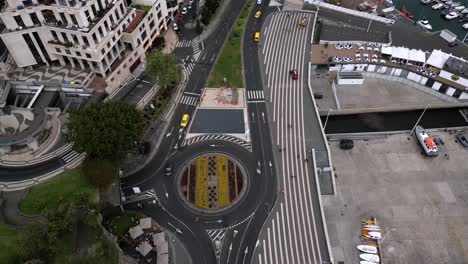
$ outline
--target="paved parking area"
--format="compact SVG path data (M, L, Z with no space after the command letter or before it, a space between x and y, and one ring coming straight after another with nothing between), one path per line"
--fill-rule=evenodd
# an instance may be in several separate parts
M336 171L337 195L322 197L335 262L358 263L358 252L355 247L360 243L360 222L362 216L373 216L379 219L384 230L383 235L388 234L382 244L383 263L388 264L427 263L468 263L468 162L468 149L464 149L460 144L455 142L455 135L447 132L437 131L429 131L430 135L442 138L445 143L440 149L440 156L433 158L425 157L415 139L407 134L392 135L384 139L377 139L366 141L355 141L354 149L345 151L337 148L338 142L331 142L331 154Z

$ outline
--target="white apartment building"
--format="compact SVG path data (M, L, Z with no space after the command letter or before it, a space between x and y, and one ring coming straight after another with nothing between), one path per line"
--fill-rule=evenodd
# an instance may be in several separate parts
M149 48L155 38L166 31L183 0L77 0L7 0L7 4L1 12L0 17L6 28L0 35L11 56L18 67L24 67L55 64L70 65L74 68L92 70L97 78L103 78L107 85L106 89L109 93L117 87L140 63L145 61L145 50Z

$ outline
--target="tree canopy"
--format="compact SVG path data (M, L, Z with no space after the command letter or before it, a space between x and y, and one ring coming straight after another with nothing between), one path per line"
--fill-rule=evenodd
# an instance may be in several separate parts
M162 88L166 88L179 81L181 77L180 69L177 64L175 56L171 54L164 54L159 50L153 50L147 57L148 64L146 70L147 75L154 80L158 80L159 84Z
M80 151L84 151L92 158L115 160L122 159L127 151L134 145L134 142L139 140L143 132L143 118L141 112L129 104L122 102L107 102L105 103L97 103L85 108L79 110L70 114L67 137L69 141L74 143L75 148Z

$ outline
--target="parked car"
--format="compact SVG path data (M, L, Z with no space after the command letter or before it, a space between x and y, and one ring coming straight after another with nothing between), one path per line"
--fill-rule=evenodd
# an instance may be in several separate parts
M187 7L185 7L183 8L181 13L184 15L187 14L188 10L187 11Z
M178 31L178 27L177 23L174 23L173 25L173 29L176 31Z
M262 0L257 0L256 3L257 5L261 5L262 4Z
M466 135L460 134L459 134L456 136L458 140L460 143L461 144L466 148L468 148L468 139L464 136Z

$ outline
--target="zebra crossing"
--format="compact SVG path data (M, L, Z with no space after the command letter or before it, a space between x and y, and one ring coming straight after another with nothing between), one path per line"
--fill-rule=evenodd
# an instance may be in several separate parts
M201 43L194 43L196 44L192 44L193 52L193 54L198 54L196 53L202 52L200 51L204 48L203 47Z
M81 153L78 152L72 149L71 151L67 152L60 157L65 163L69 163L75 160L79 157Z
M193 70L195 66L195 63L193 62L189 62L185 63L185 65L184 70L187 75L190 75Z
M181 40L177 42L176 47L190 47L192 45L191 40Z
M233 136L226 135L220 134L211 134L207 135L199 136L187 139L183 141L182 146L188 146L197 142L208 140L224 140L232 142L241 146L247 149L247 150L252 151L252 147L251 143L245 141L240 139Z
M265 102L264 93L264 91L262 90L250 90L252 91L247 91L247 98L249 103L264 102Z
M194 106L198 105L199 99L199 97L188 95L183 95L183 97L181 98L179 103L182 104Z

